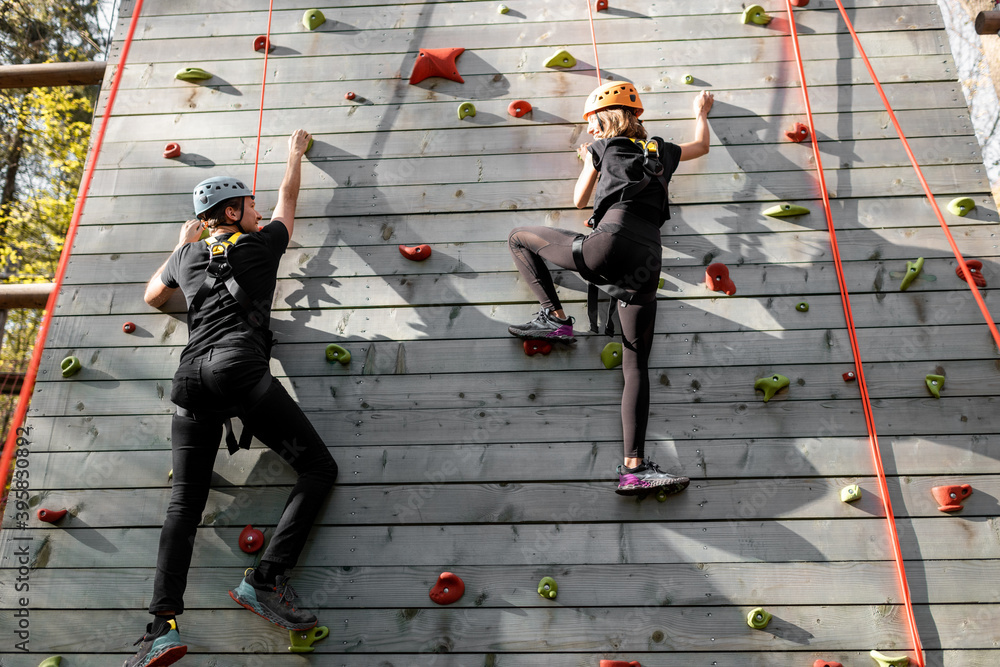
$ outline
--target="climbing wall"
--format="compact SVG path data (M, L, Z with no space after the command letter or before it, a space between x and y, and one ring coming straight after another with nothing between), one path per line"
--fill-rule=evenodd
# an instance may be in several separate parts
M744 24L736 0L615 0L594 18L602 75L637 83L652 133L680 143L693 138L692 100L700 88L714 91L711 154L682 166L672 182L672 219L663 227L664 287L660 289L648 453L665 468L693 479L689 490L662 503L615 496L613 468L620 460L620 372L601 365L602 335L529 357L505 329L537 310L509 256L505 238L516 225L544 225L583 231L588 212L572 209L583 101L597 81L585 0L509 0L505 15L496 2L339 0L314 31L301 23L309 3L277 0L273 13L257 178L258 209L274 206L290 131L302 127L316 136L305 164L295 235L281 266L274 304L274 372L309 414L341 466L340 478L293 576L299 591L332 632L308 657L289 653L287 634L240 610L225 594L255 560L238 549L237 537L249 523L271 534L295 475L264 448L218 457L180 624L191 665L583 667L616 657L650 666L798 667L820 660L871 666L870 649L897 656L911 649L872 460L852 360L810 148L784 135L805 117L783 3L768 5L771 25ZM30 516L22 527L9 509L0 534L0 608L0 658L2 665L36 665L45 655L62 654L66 667L120 664L146 624L159 531L170 493L170 383L187 333L179 298L160 314L142 303L143 285L175 244L194 183L214 174L253 180L264 56L252 44L268 25L267 2L146 0L41 366L25 438ZM839 242L918 625L929 665L981 667L1000 663L998 354L832 0L814 0L795 13ZM982 260L990 287L999 281L995 209L937 6L933 0L853 0L848 9L942 207L962 195L978 205L966 218L945 213L966 258ZM435 77L408 84L419 50L458 48L461 83ZM451 606L436 606L427 594L443 570L462 577L466 594ZM958 513L940 513L931 488L969 483L974 491ZM572 274L556 273L567 310L584 320L584 285ZM726 263L738 291L731 297L704 287L706 265ZM786 375L791 384L765 403L755 380ZM433 255L421 263L402 257L398 245L430 244ZM784 201L813 213L776 219L762 212ZM748 628L747 613L758 606L774 615L764 630ZM922 273L904 293L900 281L915 259L925 257ZM350 365L326 362L329 342L351 351ZM173 78L185 67L201 67L213 76L194 83ZM544 600L535 590L544 575L558 582L558 598ZM28 617L29 656L16 649L18 621ZM576 58L568 70L544 64L563 48ZM84 370L63 380L59 362L72 354ZM39 523L34 511L69 509L56 524ZM927 374L946 376L938 399L924 385ZM516 99L534 107L520 119L506 113ZM862 499L844 504L841 488L858 484ZM120 36L135 6L124 1ZM162 157L169 142L179 143L179 157ZM466 101L477 113L458 118Z

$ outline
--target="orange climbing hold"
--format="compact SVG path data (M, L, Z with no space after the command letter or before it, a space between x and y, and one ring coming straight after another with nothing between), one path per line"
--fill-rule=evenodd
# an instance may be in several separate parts
M440 605L446 605L455 602L463 596L465 589L465 585L463 580L456 575L450 572L443 572L439 577L434 587L430 590L429 595L432 601Z
M465 81L457 71L456 58L464 52L465 48L441 48L439 49L420 49L409 80L409 84L416 84L431 76L437 76L461 83Z
M830 661L825 661L821 659L818 659L814 662L813 667L843 667L842 663ZM803 5L797 5L795 0L791 2L797 6L805 6ZM798 0L798 2L803 2L803 1L807 4L808 0Z
M543 355L547 355L551 352L552 348L551 342L540 340L525 340L523 343L523 347L524 351L527 356L533 356L539 353Z
M399 252L408 259L415 261L422 261L430 257L432 252L430 246L426 244L423 244L411 247L404 245L399 245Z
M268 53L272 52L274 50L274 46L265 35L259 35L254 40L253 45L254 51L262 52L266 49Z
M736 288L735 283L731 280L728 267L722 263L713 263L706 268L705 279L705 283L707 288L712 291L721 291L728 295L732 295L736 293Z
M619 660L600 660L600 667L641 667L640 663L636 661L631 661L631 662Z
M347 92L345 95L345 99L350 100L354 100L356 96L357 95L353 92Z
M947 512L954 512L962 509L961 502L970 496L972 492L972 487L968 484L952 485L932 487L932 495L939 504L938 511Z
M510 103L507 110L509 115L519 118L532 111L532 105L524 100L515 100Z
M978 260L966 260L966 263L972 275L973 281L977 287L986 287L986 280L982 273L982 262ZM956 269L956 274L960 279L965 280L965 274L960 265Z
M799 122L794 125L790 130L786 131L786 137L791 141L799 143L809 138L810 134L807 126Z
M254 528L248 524L241 532L239 538L239 545L241 550L249 554L255 553L263 547L264 543L264 537L262 531Z
M163 157L169 159L179 157L181 154L181 150L180 145L176 142L171 142L166 145L163 152Z
M37 517L40 521L48 523L53 523L58 521L64 517L67 513L67 509L57 510L49 510L41 507L37 512Z

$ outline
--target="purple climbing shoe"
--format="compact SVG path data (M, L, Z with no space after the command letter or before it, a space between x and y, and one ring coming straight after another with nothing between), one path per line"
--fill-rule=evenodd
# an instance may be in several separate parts
M663 472L655 463L648 459L643 459L639 466L635 468L628 468L623 465L618 465L619 482L615 492L620 495L644 495L651 492L663 492L667 494L677 493L685 489L690 483L690 479L686 477L676 476Z
M508 327L509 333L523 339L538 339L571 342L575 340L573 329L574 318L570 317L564 320L560 320L553 316L551 309L542 308L533 320L521 325L513 325Z

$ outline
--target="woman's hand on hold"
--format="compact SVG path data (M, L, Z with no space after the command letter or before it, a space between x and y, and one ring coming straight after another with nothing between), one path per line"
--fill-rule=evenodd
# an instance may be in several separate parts
M204 228L204 221L197 219L192 219L183 223L180 233L178 246L193 242L199 239Z
M585 142L578 147L576 152L580 160L584 160L590 146L591 146L591 142Z
M714 101L714 95L708 91L701 91L695 99L693 103L693 109L696 116L707 116L713 105Z
M288 144L290 155L295 155L299 157L303 156L307 149L312 136L307 132L301 129L298 129L291 134Z

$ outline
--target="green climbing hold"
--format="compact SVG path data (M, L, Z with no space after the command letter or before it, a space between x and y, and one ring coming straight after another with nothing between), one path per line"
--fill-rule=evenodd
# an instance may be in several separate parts
M901 291L905 291L920 274L922 270L925 260L922 256L913 262L907 261L907 269L900 286Z
M841 501L847 503L854 502L860 499L862 495L862 492L860 488L857 484L852 484L842 489L840 495Z
M909 656L888 657L873 649L870 653L870 657L874 660L879 663L879 667L907 667L909 664Z
M684 77L684 83L688 85L692 85L694 82L694 78L691 74L686 74Z
M618 342L610 342L605 346L600 355L602 362L607 369L611 369L622 364L622 344Z
M307 153L310 151L314 144L314 139L310 135L310 138L305 151Z
M742 22L745 24L753 23L759 25L767 25L773 19L764 10L760 5L751 5L744 10L742 14Z
M932 395L936 398L940 398L940 390L943 389L945 382L945 377L941 375L930 374L925 377L925 384Z
M554 599L557 597L558 585L556 581L551 577L545 575L539 582L537 590L539 595L548 599Z
M658 284L658 289L663 289L663 288L665 284L665 279L664 277L660 277Z
M310 653L314 651L312 644L328 636L330 629L326 626L317 626L307 630L289 630L291 644L288 648L289 651L295 653Z
M948 204L948 208L951 213L957 216L964 217L977 207L973 199L968 197L961 197L953 200Z
M666 489L661 487L657 493L656 498L658 502L664 502L667 500L668 496Z
M53 656L44 660L40 663L38 667L59 667L61 664L62 656Z
M797 311L802 312L809 312L809 304L806 302L798 302L795 307Z
M788 217L809 214L810 210L807 208L802 206L785 203L766 209L763 214L772 217Z
M754 390L760 390L764 392L764 403L768 402L778 391L789 386L790 382L789 378L779 374L774 375L757 379L754 386Z
M506 14L510 12L509 7L504 4L500 4L497 10L499 14Z
M474 104L470 102L463 102L458 108L458 118L461 120L468 116L476 117L476 108Z
M751 628L758 629L762 629L766 628L772 618L772 614L766 611L761 606L750 611L747 616L747 623Z
M79 359L75 356L68 356L62 360L61 364L60 364L62 376L65 378L71 377L77 373L82 369L82 365Z
M331 343L326 348L325 352L327 361L332 362L336 361L344 365L350 364L351 356L350 352L343 347L339 345Z
M314 30L324 23L326 19L323 13L318 9L308 9L304 14L302 20L303 25L309 30Z
M175 78L179 80L188 81L198 81L212 78L212 74L203 69L195 67L189 67L187 68L183 68L175 73Z
M168 473L168 480L172 480L173 478L173 469L170 469Z
M561 50L549 58L544 64L545 67L553 67L570 68L576 65L576 60L567 50Z

